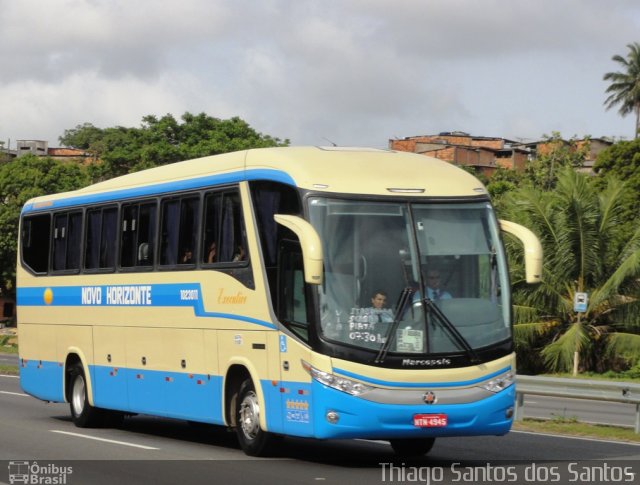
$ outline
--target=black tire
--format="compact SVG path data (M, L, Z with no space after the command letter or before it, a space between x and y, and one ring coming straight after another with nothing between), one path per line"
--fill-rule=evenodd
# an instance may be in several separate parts
M236 428L236 432L240 446L245 453L250 456L264 456L273 441L273 435L261 429L260 424L260 417L261 411L257 394L253 383L251 379L247 379L241 385L237 396L235 408Z
M395 439L389 440L391 446L396 454L408 457L418 457L427 454L432 448L435 442L435 438L417 438L413 439L409 438L410 439Z
M82 364L73 364L69 371L69 377L68 398L72 420L77 427L84 428L98 427L102 426L105 422L106 413L102 410L91 406L88 399L88 392L84 370Z

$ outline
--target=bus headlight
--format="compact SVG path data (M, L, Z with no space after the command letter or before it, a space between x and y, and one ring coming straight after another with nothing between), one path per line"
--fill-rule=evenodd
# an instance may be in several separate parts
M337 376L333 374L318 370L302 359L303 368L310 374L312 378L324 385L340 391L354 396L358 396L374 388L365 384L343 377Z
M483 384L481 387L493 393L497 393L505 389L510 386L514 383L514 374L511 372L507 372L500 375Z

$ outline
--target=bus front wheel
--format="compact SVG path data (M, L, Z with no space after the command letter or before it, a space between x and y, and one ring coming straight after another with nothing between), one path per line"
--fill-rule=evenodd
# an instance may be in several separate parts
M396 454L409 457L418 457L427 454L432 448L435 442L435 438L415 438L413 439L393 439L389 441L392 448Z
M260 456L264 455L271 441L271 435L260 428L260 416L261 412L259 400L253 383L251 379L247 379L241 384L236 401L235 418L236 416L236 431L240 446L247 455L252 456Z
M84 370L82 364L74 364L69 371L69 401L72 420L75 425L82 428L89 427L96 427L102 424L104 417L100 410L90 405L88 398L88 392Z

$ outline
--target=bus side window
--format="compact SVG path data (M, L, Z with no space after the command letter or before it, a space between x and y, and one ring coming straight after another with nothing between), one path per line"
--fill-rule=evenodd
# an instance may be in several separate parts
M85 269L113 269L115 265L116 255L117 225L117 215L118 211L116 207L94 209L87 212L87 233L86 244Z
M156 206L155 202L146 202L148 203L134 204L123 206L122 210L121 231L121 256L120 265L124 268L153 266L153 252L155 241L156 213Z
M49 266L49 247L51 231L51 219L49 214L43 214L24 218L23 222L22 233L22 243L21 252L24 263L35 273L47 273Z
M196 254L196 246L198 235L198 216L199 198L195 196L188 196L177 199L163 200L162 207L161 243L160 252L160 265L181 265L194 264L193 254Z
M54 216L53 266L53 271L75 270L79 270L80 266L80 259L82 235L81 229L82 225L82 212L73 212L71 213L61 213Z
M278 282L279 291L278 306L278 316L280 320L306 342L309 338L309 324L307 300L307 286L304 279L302 255L298 242L283 241L279 254L280 267Z
M225 192L207 194L205 201L205 217L204 236L202 257L201 261L205 264L227 263L247 261L248 257L246 247L245 233L240 198L238 192L224 191Z
M156 205L154 201L153 203L145 203L140 205L139 214L139 221L137 229L137 237L138 257L137 266L148 266L153 265L153 260L155 241L156 219Z

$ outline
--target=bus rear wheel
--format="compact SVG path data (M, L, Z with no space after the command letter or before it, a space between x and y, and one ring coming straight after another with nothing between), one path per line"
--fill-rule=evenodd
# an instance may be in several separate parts
M432 448L435 442L435 438L415 438L413 439L410 438L406 439L395 439L389 440L391 446L395 453L402 456L413 457L418 457L427 454Z
M253 383L251 379L246 379L241 385L237 396L235 413L236 421L236 431L239 443L244 452L250 456L263 456L272 442L272 435L261 428L260 423L260 416L261 412L259 400Z
M97 427L102 425L105 417L101 409L96 408L90 405L88 398L88 392L84 370L82 364L74 364L69 371L69 394L68 399L70 404L70 408L72 420L75 425L82 428L93 427Z

